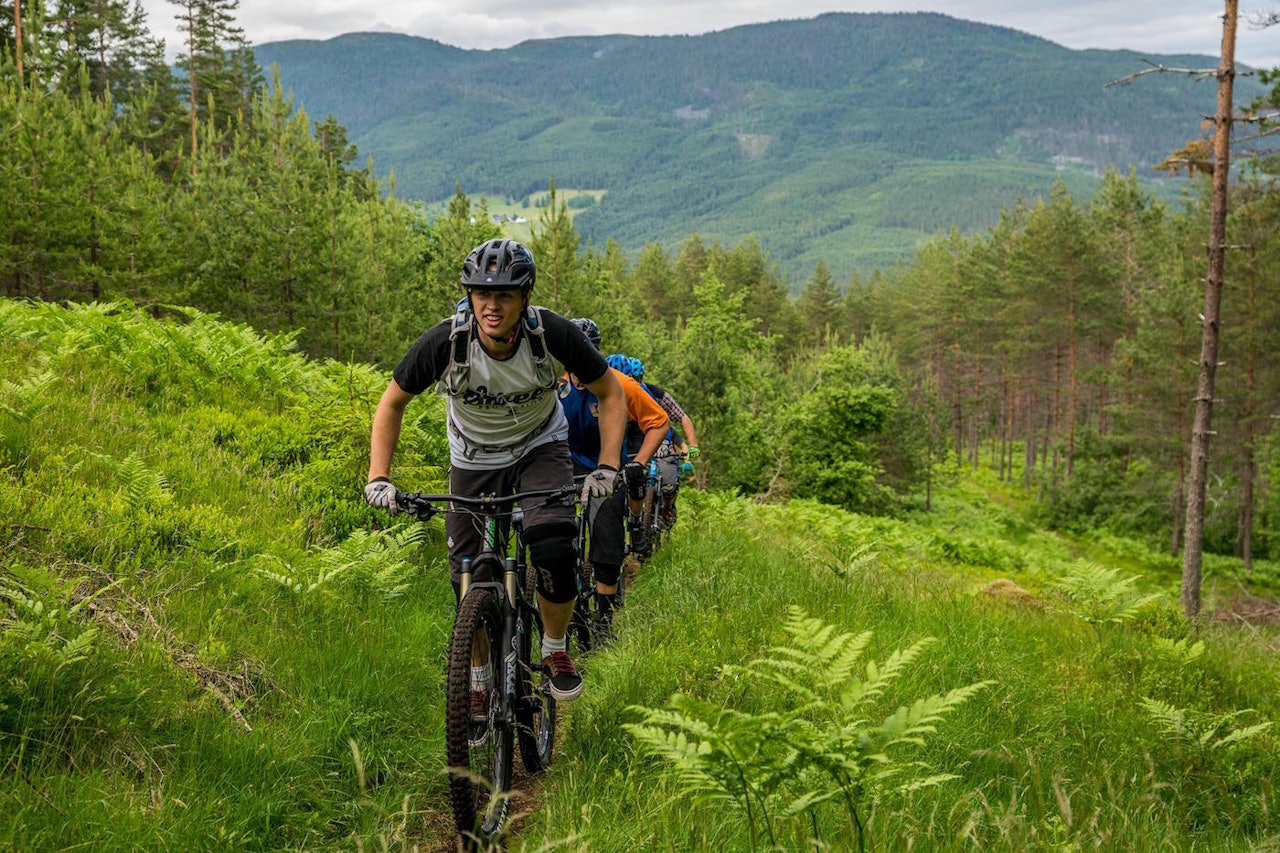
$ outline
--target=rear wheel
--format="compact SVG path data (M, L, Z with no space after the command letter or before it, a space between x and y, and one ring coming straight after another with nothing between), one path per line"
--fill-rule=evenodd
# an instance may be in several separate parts
M592 627L594 622L596 609L594 581L590 581L586 586L581 584L569 627L568 638L571 645L576 645L576 649L570 648L571 655L576 654L580 655L590 651L592 644Z
M524 600L527 605L519 615L518 636L517 732L520 750L525 769L531 774L540 773L551 764L554 745L556 718L556 702L549 692L549 674L542 669L541 639L542 627L535 608L536 596L536 578L533 568L526 565L523 570L524 578Z
M501 831L509 812L509 795L513 766L513 729L509 713L504 712L503 687L505 680L501 641L503 613L497 594L493 589L472 588L464 597L456 615L450 648L446 700L446 749L450 775L450 791L457 830L468 846L482 848ZM474 660L487 659L492 673L483 701L473 704L471 671Z
M656 552L665 540L666 528L663 521L666 510L667 497L660 483L653 489L653 496L647 518L649 534L649 539L651 550Z
M579 529L576 541L577 563L577 598L569 627L568 638L571 644L576 643L578 654L584 654L590 650L592 643L592 631L595 609L595 584L594 577L588 557L588 548L585 530L588 521L580 514L578 519Z

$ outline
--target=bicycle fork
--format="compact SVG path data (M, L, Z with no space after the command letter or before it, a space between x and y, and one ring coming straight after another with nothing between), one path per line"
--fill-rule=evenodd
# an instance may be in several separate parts
M504 583L509 605L505 610L503 636L505 653L503 670L505 695L504 714L509 714L518 701L517 686L520 641L526 629L525 620L520 612L517 563L514 557L509 556L504 559Z

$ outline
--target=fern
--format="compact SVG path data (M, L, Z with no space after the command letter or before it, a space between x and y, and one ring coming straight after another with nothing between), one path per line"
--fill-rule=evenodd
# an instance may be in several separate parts
M258 554L259 565L253 566L253 572L298 596L311 596L327 589L345 590L361 595L370 595L381 601L389 601L403 595L413 574L417 572L417 564L409 559L409 551L425 540L429 533L423 525L411 525L398 530L366 532L357 530L347 539L333 548L312 550L306 559L292 563L272 554Z
M871 633L844 633L792 606L784 627L791 644L770 649L768 655L743 666L724 666L721 671L782 690L774 711L751 715L677 694L666 709L632 708L642 721L624 726L643 751L667 760L684 789L696 798L731 802L746 814L753 850L762 832L775 844L774 820L779 817L797 818L829 802L840 802L861 848L865 843L863 818L871 802L886 792L910 790L953 778L948 774L922 774L923 765L896 757L903 747L922 745L943 719L991 682L981 682L920 699L895 711L876 724L864 718L894 682L898 680L934 640L927 638L893 654L881 664L862 660Z
M30 376L18 383L5 379L0 381L0 412L23 424L30 423L50 405L53 398L52 389L57 379L53 370L46 370Z
M1247 714L1254 713L1252 708L1216 714L1175 707L1162 701L1147 697L1142 700L1142 705L1148 716L1158 727L1161 733L1182 744L1189 745L1203 758L1208 752L1233 747L1253 738L1270 728L1272 721L1266 721L1248 726L1235 726L1234 721Z
M51 678L64 668L87 659L92 654L99 632L95 626L82 627L77 624L76 617L93 598L83 598L69 608L54 604L25 587L0 582L0 604L5 606L0 612L0 635L5 643L15 647L31 671L41 664L50 666Z
M153 508L166 506L172 502L173 496L168 480L160 473L152 470L137 453L133 452L122 461L105 454L95 454L96 458L106 463L115 472L125 500L130 509Z
M1159 598L1158 594L1139 595L1134 589L1138 577L1121 577L1118 570L1108 568L1083 560L1078 560L1072 566L1070 573L1047 584L1062 593L1068 603L1067 607L1058 609L1084 621L1097 629L1104 624L1119 624L1132 621L1146 605Z
M1201 640L1189 645L1187 637L1177 640L1161 637L1154 637L1152 645L1158 659L1174 668L1181 669L1189 666L1197 661L1203 656L1205 649L1205 643Z

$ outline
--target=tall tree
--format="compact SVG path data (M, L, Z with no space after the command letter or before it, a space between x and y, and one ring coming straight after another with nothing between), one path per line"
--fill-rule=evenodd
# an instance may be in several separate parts
M1190 617L1198 617L1201 606L1201 573L1203 550L1204 517L1213 398L1219 339L1220 309L1225 261L1230 145L1233 120L1233 86L1235 74L1235 46L1239 0L1225 0L1220 66L1217 71L1218 93L1214 124L1212 194L1203 316L1203 328L1192 435L1181 597L1185 613Z
M542 207L532 230L530 248L537 264L539 285L549 305L570 314L577 295L579 263L578 254L581 238L574 228L564 197L558 197L554 177L549 181L549 195L547 203Z
M262 74L243 32L234 22L239 0L168 0L179 8L178 29L185 34L183 49L176 64L186 74L186 91L190 136L190 152L193 164L199 148L199 126L202 121L209 121L214 130L213 141L221 148L230 137L232 120L249 112L255 92L263 83Z
M137 0L132 5L126 0L57 0L47 21L45 37L54 51L58 77L73 93L78 81L77 68L87 68L89 90L98 98L112 97L118 105L127 102L130 92L139 86L151 70L164 66L162 45L146 30L146 15Z
M838 336L841 332L838 326L840 296L830 271L824 261L818 261L812 274L803 287L797 307L801 322L806 329L806 342L816 347L822 345L833 331Z

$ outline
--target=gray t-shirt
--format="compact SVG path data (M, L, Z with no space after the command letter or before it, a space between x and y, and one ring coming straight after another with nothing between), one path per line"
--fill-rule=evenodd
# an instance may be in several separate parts
M448 437L452 464L460 468L485 469L508 467L532 448L554 441L567 439L568 428L555 388L543 383L549 369L554 377L567 369L584 382L594 382L608 370L605 361L577 327L556 312L537 307L549 364L540 377L523 322L516 348L510 356L500 360L489 355L473 332L469 345L470 366L465 387L457 394L448 396ZM450 367L452 317L428 329L411 347L392 373L398 385L409 394L420 394L437 383Z

